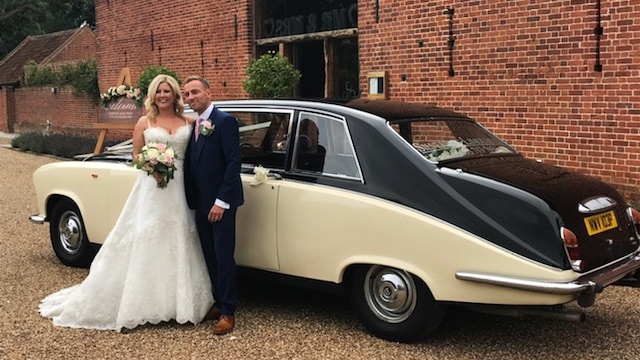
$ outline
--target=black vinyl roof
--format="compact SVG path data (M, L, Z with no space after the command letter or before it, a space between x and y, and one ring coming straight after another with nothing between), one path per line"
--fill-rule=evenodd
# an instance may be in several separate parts
M437 118L457 118L467 120L471 120L467 116L453 111L437 107L433 105L418 104L387 100L376 100L365 98L358 98L343 105L376 115L389 121L422 118L428 118L432 117Z

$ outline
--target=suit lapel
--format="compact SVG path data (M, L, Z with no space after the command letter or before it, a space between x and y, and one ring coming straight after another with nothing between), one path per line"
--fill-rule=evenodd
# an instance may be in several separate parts
M198 162L204 147L204 144L206 140L206 136L200 134L197 141L194 142L196 159ZM216 108L215 105L211 113L208 118L209 122L210 120L212 124L215 124L216 112ZM199 131L199 129L194 129L194 131ZM214 127L214 131L215 133L215 129ZM212 135L214 134L210 134L210 136ZM194 139L194 137L191 138Z

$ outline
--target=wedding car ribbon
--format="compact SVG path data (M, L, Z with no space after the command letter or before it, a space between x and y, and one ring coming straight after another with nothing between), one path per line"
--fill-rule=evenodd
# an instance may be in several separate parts
M267 181L268 179L269 170L259 165L260 166L255 166L253 170L254 174L254 181L249 184L252 186L256 186L261 184Z

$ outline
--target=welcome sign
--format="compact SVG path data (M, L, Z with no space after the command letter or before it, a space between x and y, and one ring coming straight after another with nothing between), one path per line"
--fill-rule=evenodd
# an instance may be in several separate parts
M138 89L134 88L130 85L131 76L129 68L123 68L119 76L118 85L110 88L101 96L101 101L102 105L99 112L99 123L112 124L135 124L142 114L142 103L144 96Z
M139 107L134 100L125 96L120 96L109 103L106 108L101 106L99 116L99 123L116 123L127 124L131 123L134 124L142 116L142 107Z

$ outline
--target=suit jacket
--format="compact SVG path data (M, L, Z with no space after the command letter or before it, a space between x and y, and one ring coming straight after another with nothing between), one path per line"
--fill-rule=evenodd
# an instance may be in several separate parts
M214 127L213 132L207 136L200 134L196 142L193 133L199 129L192 129L191 136L185 154L184 164L185 182L185 190L188 204L190 208L208 212L217 198L235 207L240 206L244 201L242 185L240 176L241 162L239 143L238 123L234 117L214 107L209 118Z

